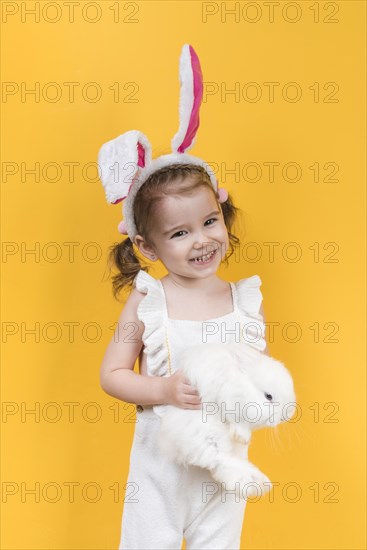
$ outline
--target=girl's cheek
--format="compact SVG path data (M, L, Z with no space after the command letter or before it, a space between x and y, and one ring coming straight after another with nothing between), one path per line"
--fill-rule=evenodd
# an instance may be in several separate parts
M225 225L218 227L218 231L216 231L216 236L217 234L218 239L224 241L228 239L228 233L227 229Z
M178 241L180 240L175 241L174 239L172 243L172 241L168 243L167 244L166 249L169 253L173 253L173 254L177 252L177 253L181 251L185 246L185 244L182 240Z

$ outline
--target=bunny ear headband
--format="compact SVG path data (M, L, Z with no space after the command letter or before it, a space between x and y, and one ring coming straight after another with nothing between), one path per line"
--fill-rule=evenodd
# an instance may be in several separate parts
M202 159L184 153L194 145L199 124L199 111L202 100L203 86L203 79L199 59L191 45L185 44L182 49L179 68L180 90L179 119L179 130L171 141L172 153L160 156L152 161L152 154L151 145L147 137L141 132L137 130L128 131L114 139L105 143L100 149L98 155L99 174L105 191L107 202L116 204L124 200L123 207L124 220L119 224L118 229L121 234L128 234L132 242L137 233L134 221L133 205L138 190L152 173L167 165L182 163L188 163L202 166L209 175L213 188L219 195L219 202L225 202L229 196L225 188L218 188L218 183L213 172Z

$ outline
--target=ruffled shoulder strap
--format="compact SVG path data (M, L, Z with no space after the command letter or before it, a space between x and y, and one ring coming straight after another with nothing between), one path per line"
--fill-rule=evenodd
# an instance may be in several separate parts
M165 306L164 297L159 281L143 270L140 270L134 280L134 284L138 290L146 295L140 302L137 309L137 315L139 320L143 322L145 327L142 338L144 345L143 353L147 354L147 368L150 375L162 376L167 375L168 353L166 342Z
M247 342L254 347L262 351L266 348L265 332L265 325L263 319L263 317L260 312L260 308L263 298L260 288L262 284L261 278L257 275L253 275L253 276L239 280L235 285L238 310L246 326L248 327L245 332L247 338Z
M245 313L247 313L253 317L262 321L263 319L260 313L260 308L263 298L260 288L262 284L261 278L257 275L254 275L250 277L242 279L235 283L237 294L237 300L239 308Z

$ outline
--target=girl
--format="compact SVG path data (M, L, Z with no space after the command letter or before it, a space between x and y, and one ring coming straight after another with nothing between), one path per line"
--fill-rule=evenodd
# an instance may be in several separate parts
M181 550L183 537L188 550L239 549L246 500L218 486L207 470L192 466L185 468L169 461L157 448L156 437L165 404L192 409L201 409L200 398L196 388L190 385L178 368L180 354L186 346L210 342L234 343L244 341L262 351L266 350L265 329L261 304L260 278L256 275L229 284L215 275L221 263L228 260L239 240L231 231L237 210L225 189L219 189L216 179L202 160L183 153L191 146L195 134L189 121L182 134L182 124L172 143L174 153L151 161L149 141L138 131L128 132L102 147L99 157L100 166L112 165L115 154L123 168L133 159L136 169L132 182L127 189L120 178L112 180L102 171L102 180L109 202L116 203L124 198L124 223L118 229L130 236L110 250L110 259L119 270L113 279L114 296L128 284L133 287L118 321L116 332L107 349L101 367L101 388L110 395L126 402L137 404L137 420L131 452L123 515L119 550ZM161 262L169 273L159 281L149 275L136 256L133 244L146 259ZM185 45L181 59L181 70L187 60L192 70L194 91L199 64L191 47ZM197 95L193 94L190 122L196 126L192 113ZM132 370L139 357L139 375Z

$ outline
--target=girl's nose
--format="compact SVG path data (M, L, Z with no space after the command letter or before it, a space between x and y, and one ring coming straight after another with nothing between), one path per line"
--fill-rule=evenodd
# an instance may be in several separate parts
M203 231L199 231L194 235L193 240L193 248L197 250L202 251L206 253L210 252L215 247L205 234Z
M203 249L207 241L206 237L205 236L202 232L198 231L194 236L193 241L193 247L196 249Z

